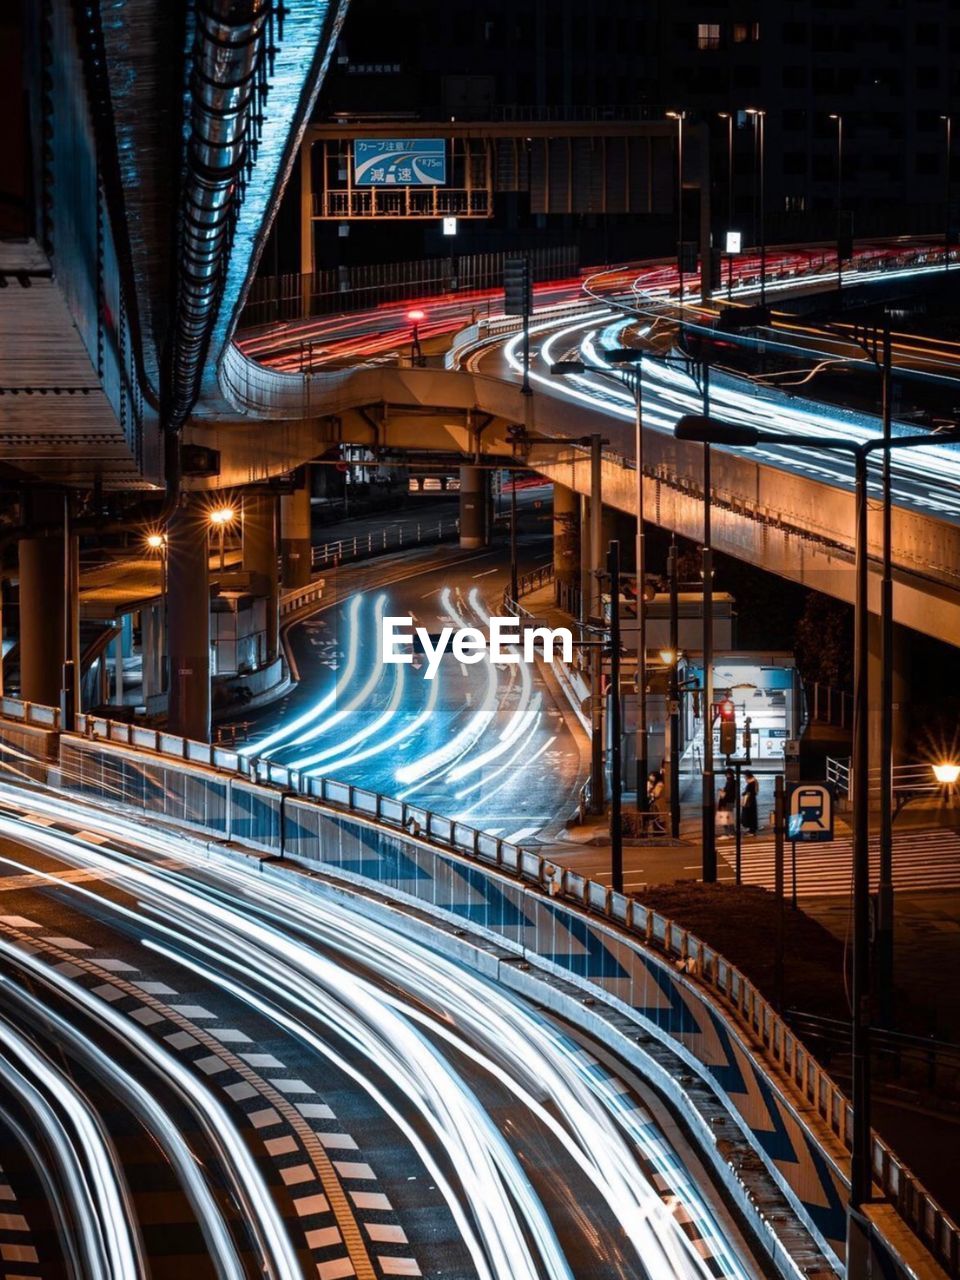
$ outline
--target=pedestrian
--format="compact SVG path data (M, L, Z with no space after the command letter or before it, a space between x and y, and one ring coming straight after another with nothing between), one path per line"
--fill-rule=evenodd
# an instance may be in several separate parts
M666 831L663 819L663 795L665 785L663 771L653 771L648 775L647 788L648 810L651 815L650 826L653 831L660 833Z
M728 767L725 774L724 782L717 799L717 827L720 834L729 835L735 825L736 781L734 771Z
M741 827L747 833L756 836L758 828L758 782L753 772L747 771L745 775L745 786L742 797L741 814Z

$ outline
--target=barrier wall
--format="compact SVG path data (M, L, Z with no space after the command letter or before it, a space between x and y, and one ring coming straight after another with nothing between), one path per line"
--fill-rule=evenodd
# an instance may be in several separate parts
M628 898L489 835L407 803L335 781L300 777L278 766L262 765L263 778L238 776L250 763L233 753L105 721L80 718L88 736L61 737L61 783L89 795L121 802L205 832L378 886L396 896L461 922L605 1000L669 1046L715 1089L813 1237L841 1272L844 1258L851 1116L848 1101L751 983L717 953L671 921ZM939 1264L954 1276L960 1275L957 1227L877 1137L872 1151L878 1194L890 1200ZM884 1272L891 1275L943 1274L932 1262L921 1268L903 1262L904 1247L886 1232L874 1238ZM147 736L168 749L178 743L177 759L100 740L99 734L144 747Z

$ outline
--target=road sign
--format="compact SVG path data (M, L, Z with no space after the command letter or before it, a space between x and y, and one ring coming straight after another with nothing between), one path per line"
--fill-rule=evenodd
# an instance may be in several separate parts
M725 245L725 250L727 254L739 254L742 250L742 233L739 231L729 230L726 232Z
M446 181L446 147L443 139L358 139L354 141L354 184L358 186L402 186L443 185Z
M797 842L826 842L834 840L834 794L831 784L820 782L798 782L789 784L786 815L786 837Z

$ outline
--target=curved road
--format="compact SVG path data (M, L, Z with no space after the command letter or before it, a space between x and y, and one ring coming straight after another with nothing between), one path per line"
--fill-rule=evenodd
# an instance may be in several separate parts
M53 793L0 787L0 1020L4 1042L0 1128L4 1144L0 1254L43 1277L317 1277L413 1275L531 1280L541 1277L753 1278L761 1274L749 1248L672 1119L639 1081L622 1075L556 1022L313 879L263 877L255 857L211 855L203 842Z

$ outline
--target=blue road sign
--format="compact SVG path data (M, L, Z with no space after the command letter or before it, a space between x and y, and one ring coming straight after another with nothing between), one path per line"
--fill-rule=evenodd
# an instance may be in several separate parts
M787 800L787 838L799 842L825 842L834 840L834 796L831 784L818 782L798 782L789 786Z
M444 139L356 139L354 143L354 184L358 186L404 186L441 185L446 182L446 149Z

